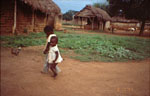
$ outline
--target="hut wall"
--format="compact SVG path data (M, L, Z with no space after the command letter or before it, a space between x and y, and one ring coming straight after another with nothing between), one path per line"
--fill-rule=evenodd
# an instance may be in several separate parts
M125 29L133 27L134 28L138 27L138 23L128 23L116 22L112 22L111 25L112 26L118 29Z
M49 21L46 22L47 18L46 20L46 14L42 13L40 13L42 12L37 10L33 12L33 10L32 7L26 4L20 0L17 0L17 4L16 21L16 32L20 34L24 33L35 32L42 32L47 22L48 25L54 26L54 17L52 16L48 17ZM0 20L0 24L1 30L0 28L1 34L12 34L12 30L14 23L14 7L15 3L14 1L16 0L1 0L1 4L0 13L1 17ZM34 12L34 21L33 18L33 14Z
M85 25L84 27L85 29L92 30L92 24L88 25ZM99 28L97 23L94 23L93 28L94 30L98 30Z
M1 4L0 13L1 16L0 21L1 34L5 34L13 32L12 31L12 30L14 19L14 0L1 0Z
M32 25L32 11L31 7L28 6L22 2L17 2L17 21L16 28L16 32L20 34L21 33L28 33L33 31L33 29L31 25Z
M110 21L106 21L105 28L105 29L109 29L110 27Z
M35 11L35 20L34 25L35 23L34 27L34 31L37 32L43 32L43 30L46 25L46 14L42 13L39 11Z
M57 30L61 30L62 26L62 23L61 16L55 16L55 21L54 28Z
M42 32L46 24L46 15L37 10L38 11L33 12L33 9L29 6L23 3L24 2L20 2L18 3L17 14L17 30L16 28L17 33L23 33L38 32ZM33 21L34 18L34 23Z
M110 23L114 26L119 27L129 28L130 27L139 27L137 25L139 24L137 23L127 23L115 22Z
M103 23L98 21L97 18L95 18L93 24L94 22L93 27L93 29L96 30L101 30L103 25ZM90 20L90 23L84 26L85 29L91 30L92 28L92 24Z
M56 17L51 14L48 15L47 25L49 25L53 27L54 29L54 25L55 21L54 18Z

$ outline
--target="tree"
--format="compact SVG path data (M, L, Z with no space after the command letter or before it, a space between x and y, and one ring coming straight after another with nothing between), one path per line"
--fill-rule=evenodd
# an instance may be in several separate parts
M108 4L106 3L94 3L93 6L99 8L104 9L102 10L108 11Z
M150 7L149 9L150 4L150 0L107 0L109 3L109 14L110 12L111 16L115 16L119 14L120 14L120 10L122 10L121 13L122 11L121 15L122 13L126 18L131 19L136 19L140 21L141 23L142 21L142 24L140 30L139 35L142 35L143 33L146 20L150 20Z
M69 11L63 14L63 20L65 20L69 21L73 19L73 15L74 15L79 11L70 10Z

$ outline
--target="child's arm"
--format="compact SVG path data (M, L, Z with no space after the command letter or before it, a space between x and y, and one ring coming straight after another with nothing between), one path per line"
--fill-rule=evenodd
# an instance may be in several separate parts
M52 36L54 37L50 37L52 38L48 41L51 41L47 43L46 48L43 53L46 54L47 54L48 50L49 52L50 46L55 46L58 42L58 38L56 36Z
M55 52L56 56L55 60L52 62L55 63L58 58L58 51L57 51Z
M43 53L46 54L47 54L48 50L49 52L50 42L48 42L46 46L46 48Z

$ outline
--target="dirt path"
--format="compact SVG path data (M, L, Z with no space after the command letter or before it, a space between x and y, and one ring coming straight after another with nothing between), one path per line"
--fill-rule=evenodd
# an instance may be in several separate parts
M31 47L23 48L19 56L14 56L10 53L10 49L8 48L1 48L1 96L150 96L149 86L150 82L150 59L148 59L141 61L120 62L111 63L97 62L82 62L67 58L65 58L65 61L59 65L62 70L62 72L58 75L59 76L55 79L51 77L51 73L47 74L42 74L39 72L43 69L44 56L42 53L43 46L38 46L40 47Z

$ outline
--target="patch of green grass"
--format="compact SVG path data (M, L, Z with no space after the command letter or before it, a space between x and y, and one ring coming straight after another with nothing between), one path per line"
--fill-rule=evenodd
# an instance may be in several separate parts
M62 48L67 48L74 51L76 54L80 54L82 56L77 56L71 57L78 59L82 61L100 61L98 60L105 61L119 61L132 60L143 59L149 57L150 57L150 41L149 39L145 39L134 37L113 36L105 35L84 34L64 34L59 36L59 46Z
M91 61L91 57L78 56L70 56L70 58L79 60L83 62L87 62Z
M30 33L30 34L26 36L22 35L16 36L2 36L0 37L1 41L2 41L1 46L6 47L16 47L21 45L26 47L27 46L32 46L43 45L44 44L46 39L45 36L44 32L39 32L41 33Z
M135 60L139 60L150 57L150 39L147 39L135 37L131 37L115 36L110 35L92 34L81 34L71 33L65 34L61 31L55 31L59 39L59 41L58 45L60 49L61 53L62 53L72 57L71 58L77 59L81 61L103 61L107 62L120 61ZM20 44L24 46L31 46L44 45L46 40L44 32L39 32L41 33L31 33L27 36L19 35L21 36L1 36L1 45L5 47L16 47L20 45ZM67 53L67 49L72 51L68 51ZM72 52L73 52L73 54L69 54Z

